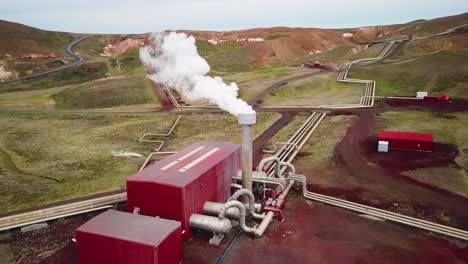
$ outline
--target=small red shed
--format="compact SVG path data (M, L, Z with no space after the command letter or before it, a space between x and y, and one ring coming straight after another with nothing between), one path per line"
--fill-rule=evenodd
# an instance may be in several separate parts
M127 193L128 209L131 213L137 206L140 214L150 216L157 216L168 219L176 220L181 222L184 242L191 238L189 221L191 214L203 214L203 206L206 201L225 202L231 195L231 187L232 177L236 175L240 167L240 145L223 142L198 142L162 160L127 178Z
M133 214L112 210L108 210L85 223L76 230L76 237L80 264L125 264L129 263L150 264L179 264L182 260L182 247L181 226L180 222L158 218Z
M378 141L387 141L389 144L389 148L400 149L416 150L425 151L432 151L434 142L432 134L420 133L405 132L385 131L380 131L378 137Z

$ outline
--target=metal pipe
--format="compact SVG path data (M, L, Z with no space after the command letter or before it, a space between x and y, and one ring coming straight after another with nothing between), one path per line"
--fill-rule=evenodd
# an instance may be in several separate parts
M256 237L261 237L272 220L274 216L274 213L270 211L266 214L266 216L265 217L260 224L256 229L254 233Z
M203 215L199 214L192 214L190 217L189 224L191 227L209 231L219 233L225 234L229 232L232 227L231 221L229 219Z
M203 208L205 214L209 215L213 215L217 216L225 204L223 203L216 202L206 201ZM235 208L231 208L226 211L225 216L230 219L239 219L239 211ZM255 204L254 207L255 211L260 211L261 208L261 204ZM250 209L247 206L246 207L246 209Z
M254 228L248 227L246 224L246 210L244 205L240 202L236 200L226 202L218 215L219 219L225 219L225 215L227 210L234 207L238 209L239 211L239 223L241 227L245 232L249 233L253 233L257 230Z
M255 198L252 192L253 191L251 191L247 189L241 189L237 191L229 198L228 202L229 201L238 200L240 197L245 196L248 198L248 205L250 213L253 217L258 219L262 219L264 218L264 214L257 214L255 211Z
M263 172L263 169L266 164L274 161L276 164L275 169L275 173L276 177L279 177L280 172L280 168L279 163L280 161L278 157L276 156L271 156L266 158L265 158L260 161L257 167L257 171L258 173Z
M242 185L235 183L231 183L231 187L238 189L242 189Z
M253 143L252 136L252 125L256 123L256 112L246 114L239 114L238 118L238 122L242 125L242 154L241 152L242 158L242 180L243 188L253 191L252 190L252 141Z
M264 177L258 176L254 176L253 178L253 182L263 183L270 184L278 185L280 189L284 189L286 186L286 182L284 179L280 178L276 178L263 176ZM240 177L233 177L233 179L240 181L243 179Z

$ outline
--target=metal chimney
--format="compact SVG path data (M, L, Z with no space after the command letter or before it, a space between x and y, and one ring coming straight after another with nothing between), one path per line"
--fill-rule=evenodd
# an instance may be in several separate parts
M238 122L242 125L242 154L241 152L242 158L242 182L243 188L252 191L252 142L253 144L252 135L252 125L256 123L256 112L246 114L239 114L238 118Z

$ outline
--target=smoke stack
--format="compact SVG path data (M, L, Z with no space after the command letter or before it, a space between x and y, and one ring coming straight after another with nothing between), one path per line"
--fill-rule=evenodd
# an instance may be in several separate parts
M252 142L253 144L252 135L252 125L256 123L256 114L254 111L253 113L243 114L239 114L238 117L239 124L243 125L242 126L242 182L243 188L252 191Z

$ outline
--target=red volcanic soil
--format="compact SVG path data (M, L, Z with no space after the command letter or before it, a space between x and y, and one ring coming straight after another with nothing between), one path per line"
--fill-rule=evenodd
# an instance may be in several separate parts
M392 171L398 173L419 168L436 167L442 167L452 165L456 165L455 159L459 152L456 146L450 144L434 143L432 152L420 151L412 151L396 149L390 149L388 153L379 153L377 150L377 137L372 137L363 142L362 146L365 152L365 156L367 160L382 167Z
M458 245L443 239L426 235L421 231L394 224L366 219L343 210L307 201L299 196L286 204L286 222L275 222L269 227L261 239L253 239L246 235L242 236L223 263L375 263L466 263L468 259L468 248L464 245Z
M344 139L336 148L333 158L333 166L329 171L322 173L327 177L321 185L313 184L310 188L314 191L343 198L365 204L406 214L441 223L458 227L464 229L468 229L468 211L466 207L468 199L430 185L422 183L400 174L403 170L432 166L440 166L446 164L454 164L453 160L457 153L453 146L440 144L436 144L433 153L426 152L400 151L392 150L384 155L375 151L376 147L368 137L373 125L373 115L369 113L361 113L347 133ZM315 177L321 177L320 173ZM313 181L313 177L309 176Z
M263 237L254 240L249 234L242 234L222 263L383 263L468 263L468 248L466 243L451 241L426 234L420 230L385 222L371 220L360 217L347 211L308 201L301 197L298 191L292 191L289 196L285 211L286 221L280 222L275 220L267 229ZM23 238L15 238L15 248L24 247L25 254L19 263L78 263L76 244L70 241L74 230L93 215L88 215L65 220L63 224L59 223L47 230L27 234L23 234ZM211 236L209 232L200 232L184 245L184 256L183 263L216 263L234 236L231 232L219 246L208 245L208 241ZM42 251L30 251L38 245L41 249L45 244L63 243L64 247L40 262L34 254L39 255Z

